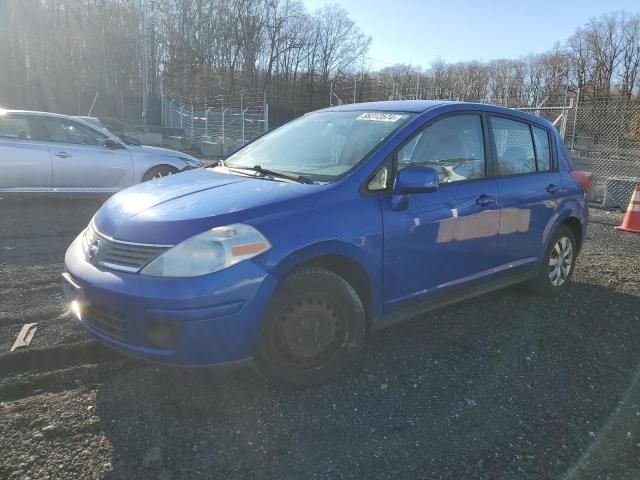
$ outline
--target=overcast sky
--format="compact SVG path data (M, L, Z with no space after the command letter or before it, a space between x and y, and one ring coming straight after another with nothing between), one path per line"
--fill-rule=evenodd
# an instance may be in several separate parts
M593 17L618 10L640 13L640 0L534 0L525 2L521 0L491 0L487 1L461 0L339 0L303 0L311 11L325 4L338 3L345 8L363 31L372 37L372 45L369 53L371 66L376 69L395 63L409 63L426 67L435 59L440 58L450 62L504 58L515 58L531 53L543 52L553 47L556 41L564 41L579 27Z

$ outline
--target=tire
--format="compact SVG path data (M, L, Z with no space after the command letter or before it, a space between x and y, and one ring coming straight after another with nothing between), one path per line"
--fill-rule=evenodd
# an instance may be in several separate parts
M530 282L529 286L536 292L546 295L558 295L564 291L570 281L574 271L577 254L577 244L575 236L572 230L567 225L560 225L550 240L549 245L544 257L540 272L536 278ZM561 266L557 263L560 258Z
M262 321L256 352L256 366L260 374L271 383L281 387L296 388L318 385L332 381L352 367L362 350L366 332L366 316L361 300L352 286L341 277L330 271L315 267L305 267L286 277L278 287L268 306Z
M161 165L150 168L143 177L142 181L145 182L155 178L159 178L178 173L178 169L169 165Z

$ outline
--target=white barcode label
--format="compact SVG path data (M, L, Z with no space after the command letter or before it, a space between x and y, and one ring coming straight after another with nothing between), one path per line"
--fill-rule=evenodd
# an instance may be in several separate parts
M397 114L386 113L374 112L368 112L363 114L356 118L356 120L378 121L387 122L395 122L403 118L405 115Z

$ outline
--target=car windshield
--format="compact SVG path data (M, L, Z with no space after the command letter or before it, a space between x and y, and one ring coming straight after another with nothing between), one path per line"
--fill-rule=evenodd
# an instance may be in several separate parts
M371 151L411 118L413 114L402 112L325 111L306 115L288 123L251 143L225 160L225 166L233 168L252 168L258 165L267 169L303 175L315 181L333 181L342 176L365 158Z

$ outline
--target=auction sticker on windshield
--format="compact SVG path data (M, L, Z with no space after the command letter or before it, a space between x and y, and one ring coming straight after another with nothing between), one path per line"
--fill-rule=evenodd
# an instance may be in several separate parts
M395 122L406 117L406 115L385 113L371 112L363 113L363 114L356 118L356 120L380 121L385 122Z

